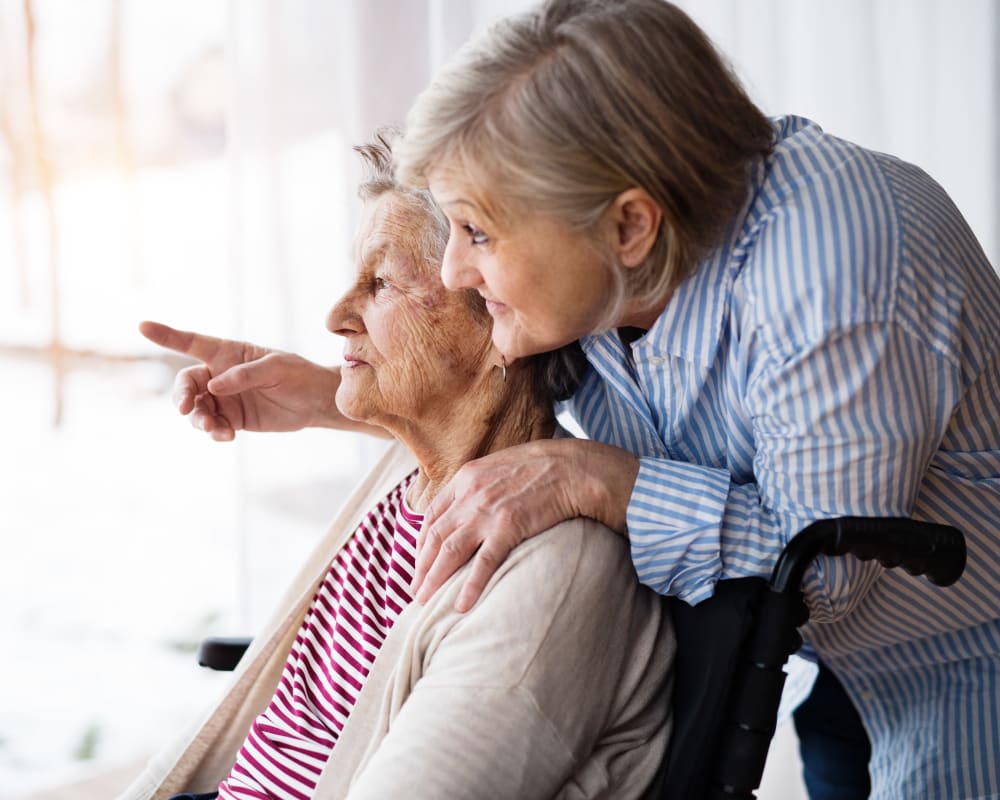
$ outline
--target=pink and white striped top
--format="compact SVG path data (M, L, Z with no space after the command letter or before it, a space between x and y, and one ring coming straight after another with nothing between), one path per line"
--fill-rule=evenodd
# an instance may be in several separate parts
M417 533L423 518L406 506L405 493L417 472L413 472L371 511L333 562L304 619L270 704L254 721L228 778L219 786L219 800L307 800L312 797L316 782L332 751L390 628L412 599L408 590L413 575Z

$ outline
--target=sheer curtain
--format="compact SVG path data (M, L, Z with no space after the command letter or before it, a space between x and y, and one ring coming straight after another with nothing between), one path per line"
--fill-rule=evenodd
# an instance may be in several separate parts
M942 184L966 216L995 267L1000 257L1000 9L993 0L968 0L959 4L942 0L841 0L835 4L816 0L684 0L680 3L711 35L722 50L726 52L762 107L770 114L794 113L812 118L829 132L918 164Z

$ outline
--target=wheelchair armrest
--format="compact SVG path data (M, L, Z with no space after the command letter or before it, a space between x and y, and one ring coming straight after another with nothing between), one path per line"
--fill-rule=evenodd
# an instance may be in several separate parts
M252 641L250 637L212 637L204 640L199 647L198 656L198 665L218 671L233 671Z

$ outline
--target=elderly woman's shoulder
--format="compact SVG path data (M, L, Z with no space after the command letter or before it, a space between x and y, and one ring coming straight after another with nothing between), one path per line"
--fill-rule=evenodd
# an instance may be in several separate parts
M518 569L531 569L545 574L550 581L559 581L559 577L581 579L591 583L606 583L617 586L637 585L627 540L595 520L583 517L564 521L526 541L516 548L511 558Z

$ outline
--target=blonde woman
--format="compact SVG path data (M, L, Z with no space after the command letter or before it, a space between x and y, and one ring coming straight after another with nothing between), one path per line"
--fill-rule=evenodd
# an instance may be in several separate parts
M442 275L448 288L478 290L493 317L493 342L509 364L579 339L591 368L569 406L591 440L536 441L466 464L429 505L417 567L418 600L426 600L459 563L473 559L460 607L469 607L495 567L518 544L561 519L586 515L627 536L641 581L695 605L723 578L766 574L791 535L817 519L841 515L911 516L956 525L969 537L970 562L964 579L944 593L914 578L854 560L821 560L806 578L807 651L823 664L816 691L798 718L812 797L867 796L868 735L871 741L871 794L878 799L1000 797L1000 385L1000 282L966 223L940 186L912 165L838 139L805 118L767 118L756 108L705 35L681 10L662 0L554 0L494 26L439 73L411 109L396 168L403 182L428 187L452 224ZM492 524L473 512L489 508Z

